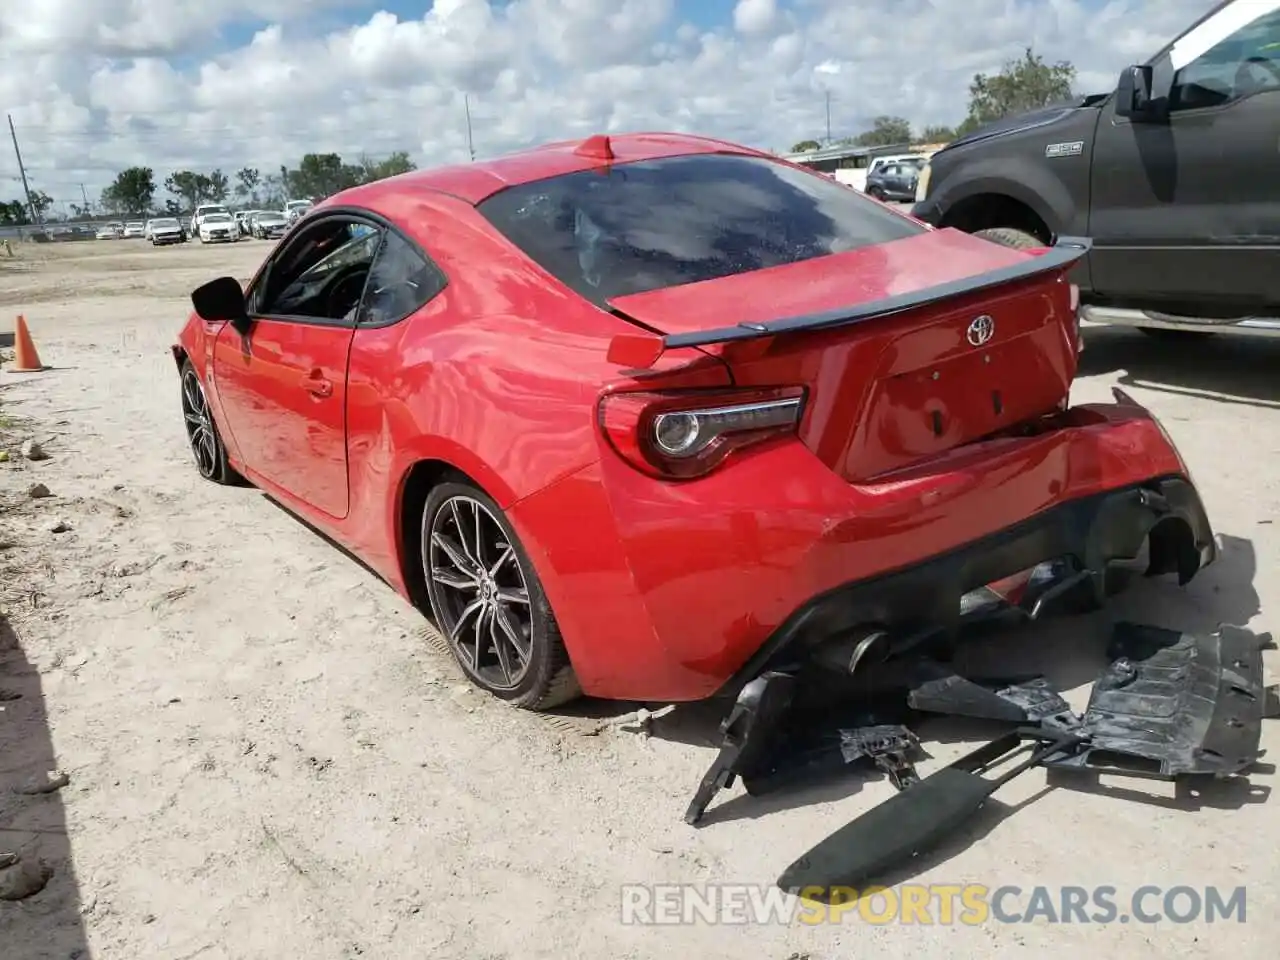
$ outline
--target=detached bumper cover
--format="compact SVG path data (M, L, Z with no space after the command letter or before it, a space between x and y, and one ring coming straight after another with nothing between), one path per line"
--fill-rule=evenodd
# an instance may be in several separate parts
M897 572L841 586L813 599L788 618L760 649L718 693L734 697L745 684L769 668L805 657L807 645L875 623L908 632L940 628L954 635L961 623L961 599L965 594L1048 561L1067 560L1081 573L1097 604L1104 602L1107 569L1113 561L1135 559L1150 536L1149 576L1176 572L1184 584L1218 556L1213 531L1198 493L1186 477L1170 476L1064 503L1017 524Z

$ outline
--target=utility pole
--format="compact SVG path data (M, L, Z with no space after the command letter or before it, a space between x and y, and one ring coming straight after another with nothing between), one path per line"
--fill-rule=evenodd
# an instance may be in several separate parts
M7 118L19 170L27 203L32 215L32 224L38 224L40 219L32 198L21 155L14 125L10 113Z
M82 197L84 205L83 209L86 216L92 216L92 211L87 196L85 186L82 182L80 185L82 193Z
M825 94L826 122L826 140L827 146L831 144L832 137L831 128L831 91L826 89Z
M464 107L466 119L467 143L471 161L475 162L475 153L472 135L472 127L471 116L469 108L469 94L464 94Z

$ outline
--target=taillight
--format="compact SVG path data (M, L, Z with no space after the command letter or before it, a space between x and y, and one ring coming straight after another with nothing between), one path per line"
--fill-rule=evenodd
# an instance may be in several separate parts
M804 400L804 389L800 387L740 390L645 392L622 392L604 395L599 406L599 424L610 444L621 457L638 470L663 479L690 479L708 474L733 453L783 435L794 434L800 422Z

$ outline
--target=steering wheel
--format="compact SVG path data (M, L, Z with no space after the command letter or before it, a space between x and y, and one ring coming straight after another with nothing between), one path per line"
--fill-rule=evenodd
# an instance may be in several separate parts
M326 316L335 319L341 319L359 304L369 270L368 264L356 264L336 272L334 277L329 280L322 295L326 308Z

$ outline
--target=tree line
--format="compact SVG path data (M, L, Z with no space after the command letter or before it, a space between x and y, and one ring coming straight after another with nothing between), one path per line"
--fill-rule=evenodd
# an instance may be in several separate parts
M97 208L77 203L66 204L73 219L88 219L98 216L143 218L153 215L183 216L190 213L201 203L234 203L250 208L282 209L287 199L321 199L348 188L417 169L406 151L398 151L381 160L363 156L353 163L347 162L337 153L305 154L295 169L282 164L275 173L266 173L255 167L243 167L230 177L220 169L205 172L189 170L176 171L158 185L153 167L135 166L119 172L111 184L103 190ZM30 225L32 206L40 221L46 220L56 201L41 191L32 191L30 206L19 199L0 204L0 225ZM161 185L168 196L158 197Z
M875 118L871 129L854 136L835 140L830 144L867 147L890 146L902 144L925 144L946 143L1001 118L1070 99L1077 74L1071 62L1048 63L1027 47L1022 58L1007 62L999 72L993 75L976 74L970 84L968 112L964 120L956 127L930 126L916 132L907 120L901 117L884 115ZM792 152L804 152L818 149L823 145L816 140L806 139L793 145Z

